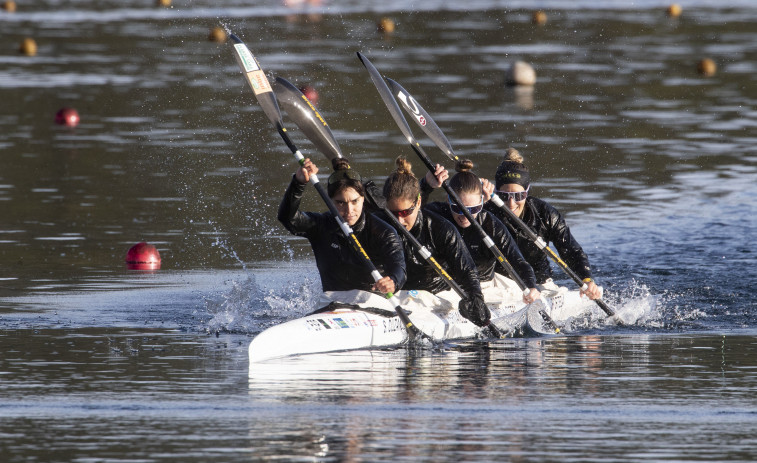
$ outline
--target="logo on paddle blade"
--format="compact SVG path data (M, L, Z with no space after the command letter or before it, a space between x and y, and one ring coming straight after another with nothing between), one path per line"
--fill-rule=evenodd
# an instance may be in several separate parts
M235 44L234 46L241 63L243 67L245 72L251 72L256 71L260 69L256 61L251 53L247 47L243 44Z
M423 126L427 125L426 124L426 119L422 116L421 115L418 119L420 124Z

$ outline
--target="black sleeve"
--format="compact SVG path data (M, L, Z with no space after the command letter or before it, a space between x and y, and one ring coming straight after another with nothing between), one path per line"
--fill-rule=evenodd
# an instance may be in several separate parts
M432 235L436 256L448 264L449 272L453 280L459 284L469 298L476 296L483 297L478 276L478 269L465 244L462 237L454 225L440 216L426 211L433 224Z
M374 212L382 211L386 206L386 201L381 190L375 184L371 179L363 183L365 194L365 205L367 208L367 212Z
M449 205L440 201L436 201L428 203L422 203L423 210L429 212L436 214L448 221L453 220L450 216Z
M306 235L309 230L316 226L316 221L306 213L299 211L299 208L302 196L305 190L306 184L302 184L293 176L291 181L280 204L278 212L278 219L285 227L289 231L293 234L300 236Z
M421 205L425 205L428 201L429 195L435 190L427 182L425 178L425 173L424 176L420 179L419 183L421 195Z
M532 288L536 287L536 278L532 268L523 256L507 228L499 219L492 214L488 213L488 220L492 220L492 239L495 243L497 248L501 250L506 259L523 281L527 288Z
M370 237L374 245L375 250L372 257L376 262L381 262L383 269L383 276L389 276L395 283L396 289L400 289L405 284L407 277L405 258L403 249L403 245L395 229L381 219L377 215L373 214L370 223Z
M548 232L548 242L552 242L557 250L560 256L565 262L582 280L592 277L591 269L588 258L582 248L573 236L567 224L559 211L544 201L545 209L544 217L547 222Z

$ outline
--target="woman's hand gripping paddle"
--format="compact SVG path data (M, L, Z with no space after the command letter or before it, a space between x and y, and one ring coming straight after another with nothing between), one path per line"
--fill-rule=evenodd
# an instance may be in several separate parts
M389 88L377 69L365 56L358 52L357 56L368 71L371 79L392 116L414 151L431 172L435 171L435 166L413 135L409 125L402 114L397 102ZM484 243L507 273L526 295L530 292L521 278L509 263L493 241L474 218L463 204L457 193L453 190L445 179L442 185L453 203L457 205L467 219L480 235ZM542 307L538 311L553 332L558 333L559 329L551 318ZM533 303L545 304L542 299Z
M282 106L292 120L315 146L331 161L343 157L340 148L327 123L315 107L300 90L284 78L277 77L273 87L274 92ZM467 297L464 291L439 264L434 258L429 250L416 239L396 218L385 206L384 213L393 224L395 228L405 236L417 250L419 255L442 277L449 287L453 290L463 299ZM491 322L488 326L494 336L498 338L503 336Z
M290 139L284 126L275 95L264 72L258 62L243 42L235 34L229 34L233 42L236 59L263 110L295 157L301 166L304 162L305 158ZM310 181L313 185L337 221L342 231L352 244L356 251L365 261L368 266L375 281L379 281L382 277L362 247L350 226L340 216L333 202L319 181L316 175L310 174ZM392 302L398 315L405 326L411 338L418 335L432 340L429 336L422 332L411 322L407 313L400 305L398 300L393 294L389 293L385 296Z

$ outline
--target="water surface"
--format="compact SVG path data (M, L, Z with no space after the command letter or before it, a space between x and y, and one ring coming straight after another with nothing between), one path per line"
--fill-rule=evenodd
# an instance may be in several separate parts
M751 243L757 236L756 10L752 2L688 2L680 19L667 18L661 2L541 2L549 17L546 26L533 26L530 2L385 2L380 4L358 1L289 7L279 2L177 2L169 9L151 3L39 1L0 15L5 53L0 53L0 324L0 454L4 461L379 461L547 461L753 461L757 455L753 393L755 304L750 288L757 279ZM508 145L521 150L534 175L533 193L559 207L587 252L613 309L643 314L633 326L611 327L596 318L565 327L565 336L295 358L250 368L246 359L249 340L265 328L312 311L321 285L306 241L291 238L275 219L278 202L296 164L245 86L229 45L207 41L208 31L221 23L244 39L269 74L318 88L320 108L354 167L380 183L391 171L395 156L406 153L422 171L354 53L363 52L385 75L399 81L431 113L461 157L471 157L481 175L491 177ZM142 240L156 244L164 261L159 272L129 271L122 262L129 247ZM539 80L533 89L504 87L504 72L516 58L533 64ZM63 106L77 107L83 121L74 129L54 125L54 113ZM34 36L40 48L35 58L15 53L25 36ZM717 61L718 71L712 78L699 75L695 66L705 56ZM330 173L326 161L293 129L296 144ZM376 21L389 15L398 23L394 35L377 34ZM453 167L417 130L416 135L435 161ZM323 210L315 194L307 192L305 208Z

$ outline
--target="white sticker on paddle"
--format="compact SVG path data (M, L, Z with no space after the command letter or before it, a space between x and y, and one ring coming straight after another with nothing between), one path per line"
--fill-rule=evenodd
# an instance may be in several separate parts
M268 80L263 70L259 70L247 73L247 78L253 90L256 95L267 92L272 92L272 89Z
M233 45L234 46L245 72L250 72L260 70L259 66L251 53L247 47L242 43L238 43Z
M408 102L408 96L402 92L398 92L397 96L403 103L407 109L409 109L412 114L418 121L421 126L426 126L426 121L425 117L421 114L418 105L410 95Z

